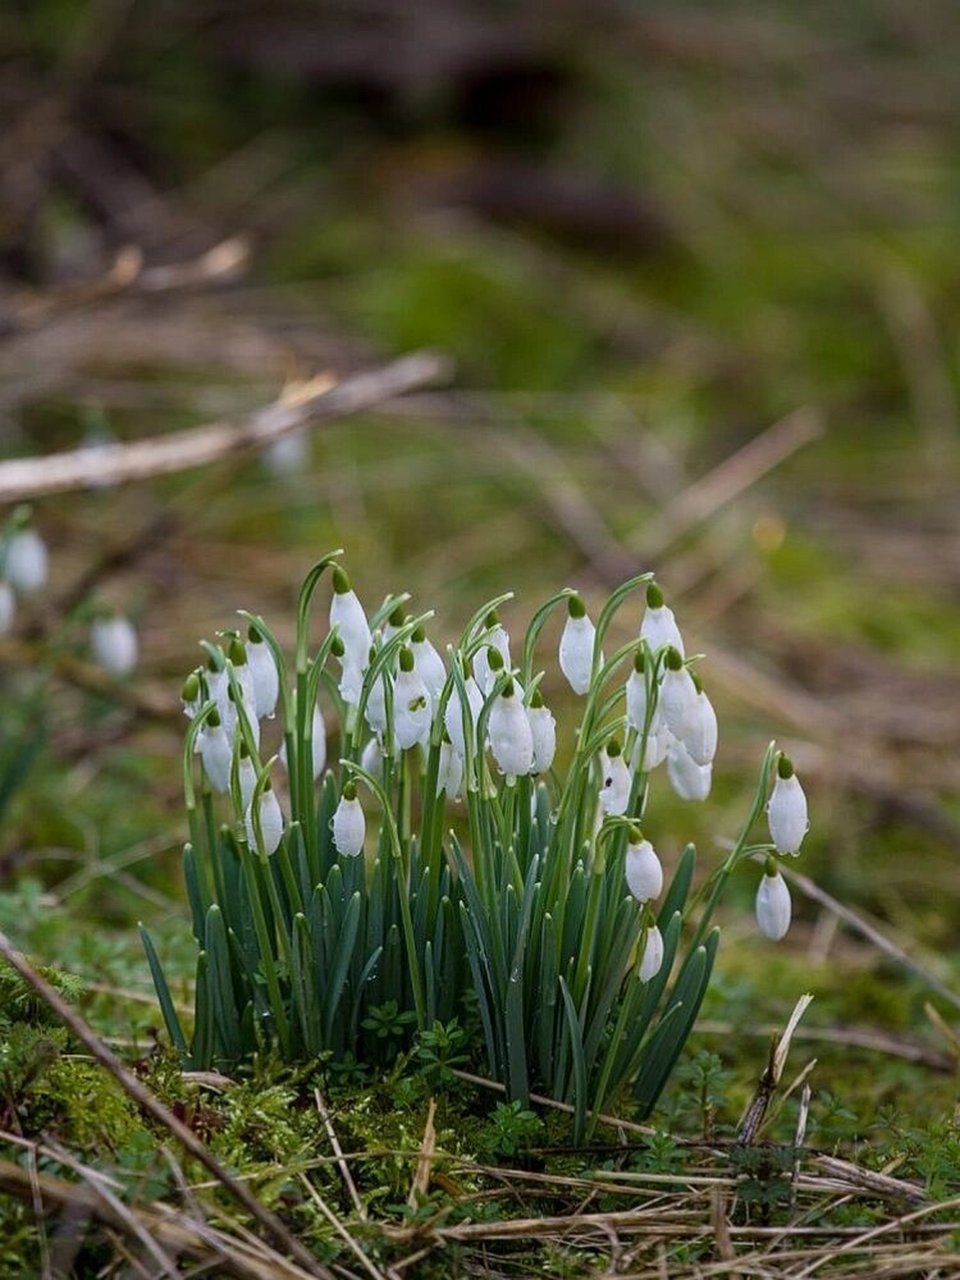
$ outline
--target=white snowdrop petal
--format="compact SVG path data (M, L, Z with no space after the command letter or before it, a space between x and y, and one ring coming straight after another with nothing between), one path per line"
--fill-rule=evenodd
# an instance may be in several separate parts
M261 717L274 718L279 694L279 675L273 653L265 641L250 641L247 646L247 656L252 682L254 707L256 716Z
M332 819L333 838L335 846L342 856L357 856L362 853L365 837L365 817L358 798L348 799L342 796Z
M415 659L415 669L426 687L434 703L439 698L446 680L446 670L442 659L435 647L427 638L421 641L413 641L410 647Z
M222 725L211 726L208 724L203 726L198 736L199 751L203 767L213 789L220 793L226 793L229 789L232 758L232 748Z
M716 754L718 738L718 727L716 713L707 695L702 690L697 693L694 713L691 717L687 732L683 738L683 743L693 760L700 765L711 764Z
M282 837L284 824L282 811L277 797L271 788L262 792L257 803L264 852L269 856L273 855L278 847ZM252 849L258 849L253 818L253 809L251 805L247 810L245 821L248 843Z
M625 878L629 889L636 900L642 904L658 897L663 889L663 870L659 859L648 839L628 845L625 863Z
M697 703L697 691L691 675L685 667L675 670L668 667L663 675L658 698L658 706L663 722L675 737L684 741L696 722L699 713Z
M640 629L640 638L646 642L653 653L666 646L671 646L677 649L681 656L685 654L683 640L673 612L667 605L655 607L647 606Z
M559 663L561 670L575 693L582 695L588 691L590 684L595 634L595 626L587 616L575 617L568 614L559 645Z
M345 703L352 706L359 706L363 682L363 668L357 663L351 660L345 655L342 664L341 677L339 683L339 692Z
M334 592L331 601L329 619L331 629L337 627L339 637L346 649L345 660L348 665L358 667L362 672L367 667L371 642L371 633L365 612L353 589L342 593Z
M444 725L453 745L461 756L466 755L464 732L465 711L458 691L455 687L446 705L444 717ZM480 688L472 675L466 680L465 685L469 707L466 712L466 717L471 728L471 741L475 731L478 719L482 709L484 699Z
M527 707L527 715L530 723L533 743L533 756L531 772L539 774L549 771L552 765L556 749L556 719L546 706L542 705L537 707Z
M758 887L755 906L757 923L761 933L766 937L777 942L787 934L791 920L792 907L789 889L783 877L778 871L775 875L764 874Z
M319 704L315 703L312 718L311 747L313 780L318 779L322 774L326 766L327 746L326 728L324 718Z
M463 759L450 742L443 742L440 747L438 767L438 780L437 785L438 793L443 792L450 798L455 798L460 795L463 779Z
M795 774L786 779L777 777L767 808L768 824L772 840L779 854L797 856L809 825L806 796L798 779Z
M404 751L423 741L429 736L431 724L431 698L423 682L415 669L410 672L400 670L395 681L394 696L394 733L398 744Z
M382 781L384 770L384 757L378 738L371 738L366 744L363 750L360 763L363 770L368 773L377 781Z
M387 726L386 697L386 684L385 677L382 673L369 687L364 713L365 718L370 727L377 733L383 733Z
M663 962L664 948L662 934L657 926L651 926L647 931L644 950L638 973L639 980L644 983L648 982L659 972Z
M15 534L8 545L3 570L5 578L15 590L26 593L37 591L46 583L48 575L48 555L45 543L36 531L28 528Z
M701 766L694 761L682 743L674 740L667 753L667 769L669 780L674 791L680 799L692 801L703 801L709 795L712 783L712 765Z
M242 756L238 762L238 782L243 810L246 811L249 807L257 779L255 766L249 756Z
M504 670L510 670L510 645L508 632L498 623L487 636L473 658L473 672L476 682L484 697L489 696L499 673L491 668L488 653L489 648L495 649L503 659Z
M628 725L638 733L643 732L647 710L647 694L644 673L633 670L628 678L625 688L626 714Z
M626 810L629 802L632 780L630 770L622 755L607 757L605 753L601 757L603 773L603 783L599 792L599 802L607 815L622 815Z
M107 671L118 676L129 674L136 666L139 652L139 645L136 631L128 619L121 615L94 619L90 631L90 645L92 654L96 662Z
M531 727L518 688L509 695L500 694L495 700L491 709L488 724L490 746L501 772L508 776L521 776L530 772L533 764L533 739Z

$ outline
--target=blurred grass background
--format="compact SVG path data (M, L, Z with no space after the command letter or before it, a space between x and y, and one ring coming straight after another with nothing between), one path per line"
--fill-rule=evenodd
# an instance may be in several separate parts
M197 662L197 643L249 607L290 635L296 585L316 554L341 545L364 600L407 589L450 639L482 597L517 589L505 620L517 630L544 596L569 583L596 602L620 576L654 568L702 665L722 722L714 797L694 809L655 788L649 832L669 861L693 837L708 863L737 828L765 742L775 734L798 761L814 816L800 869L956 989L960 598L958 337L960 333L960 82L954 73L960 14L950 0L848 4L620 3L244 3L33 0L0 15L0 434L3 457L32 456L98 439L136 440L260 408L292 380L328 370L339 376L423 346L451 356L453 380L362 417L316 426L293 474L251 459L177 477L39 501L35 520L52 548L54 583L4 657L2 739L14 758L39 722L45 745L5 812L0 844L4 921L17 941L108 986L149 988L130 925L148 917L173 947L186 931L179 880L179 680ZM748 1082L762 1063L763 1040L724 1039L722 1030L782 1020L803 989L817 993L809 1025L891 1035L941 1068L817 1044L819 1084L837 1094L851 1084L866 1117L924 1073L911 1105L941 1115L954 1104L953 1046L923 1013L931 988L798 892L790 939L777 950L755 938L747 877L724 916L727 931L703 1044L732 1057ZM37 636L72 651L83 636L55 607L88 568L128 543L136 552L95 576L98 595L137 617L153 714L45 675ZM230 284L96 292L120 250L135 244L148 268L184 263L238 235L248 246L247 268Z

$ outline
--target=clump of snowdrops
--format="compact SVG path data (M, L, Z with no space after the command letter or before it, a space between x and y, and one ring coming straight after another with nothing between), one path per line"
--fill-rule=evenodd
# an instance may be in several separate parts
M335 553L315 564L300 590L293 669L264 619L243 612L244 630L224 633L182 688L189 718L183 766L190 835L183 862L198 950L195 1022L188 1042L149 937L144 940L169 1033L193 1068L230 1067L267 1045L291 1062L319 1056L381 1063L418 1034L456 1018L477 1029L473 1058L523 1104L534 1088L573 1104L577 1137L588 1134L595 1114L629 1100L642 1116L652 1110L694 1026L720 939L710 919L730 874L747 859L765 861L757 896L758 926L770 938L784 936L791 902L777 859L797 853L807 827L806 800L789 760L771 744L761 765L752 805L731 851L692 894L695 850L687 845L667 886L655 845L654 779L662 765L673 790L688 800L707 798L717 743L717 719L674 617L650 574L639 575L615 590L592 621L578 592L563 589L538 608L518 644L499 619L506 595L480 607L443 658L427 634L431 614L409 615L406 596L390 596L369 619ZM581 703L569 763L561 775L554 767L557 725L540 692L539 637L554 610L566 615L556 661ZM615 613L635 606L642 591L645 605L631 640L607 656L603 647ZM309 626L312 601L325 575L331 579L327 634L314 649ZM749 842L766 807L771 839ZM336 761L327 770L328 736L337 740Z

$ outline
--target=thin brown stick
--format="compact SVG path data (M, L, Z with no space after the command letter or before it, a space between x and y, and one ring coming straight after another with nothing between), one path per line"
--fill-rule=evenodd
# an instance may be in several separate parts
M658 1132L654 1127L639 1124L617 1117L599 1113L595 1118L601 1123L619 1130L649 1136L654 1135ZM506 1093L504 1084L458 1069L453 1069L452 1074L468 1083L500 1093ZM569 1114L574 1114L575 1106L531 1092L530 1100L538 1105L543 1106ZM592 1116L593 1112L588 1112L588 1116Z
M0 932L0 953L41 998L58 1018L116 1080L137 1105L174 1136L191 1157L199 1161L242 1206L281 1248L289 1253L310 1274L326 1280L333 1280L333 1273L319 1263L290 1232L277 1216L263 1206L246 1186L227 1171L192 1131L182 1122L149 1090L125 1068L116 1056L99 1038L86 1023L12 945L4 934Z
M361 1219L366 1219L367 1214L342 1148L334 1128L318 1086L314 1091L315 1104L333 1150L336 1162L356 1212Z
M424 352L409 355L384 366L334 382L326 374L284 392L273 403L234 423L215 423L137 442L103 445L32 458L11 460L0 464L0 503L70 491L131 482L201 467L238 453L260 449L312 421L339 419L363 412L406 392L435 382L449 375L449 362L434 353Z

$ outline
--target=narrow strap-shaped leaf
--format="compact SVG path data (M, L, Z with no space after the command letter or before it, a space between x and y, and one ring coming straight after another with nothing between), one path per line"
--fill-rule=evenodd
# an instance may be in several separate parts
M163 1018L172 1042L181 1057L186 1057L188 1052L187 1044L160 961L149 933L141 923L139 930L151 973Z
M206 915L210 905L210 898L206 890L205 881L196 850L188 843L183 850L183 871L189 905L191 909L193 930L198 947L203 948L204 940Z
M231 964L230 950L222 913L218 905L212 903L207 914L205 936L205 948L208 960L209 996L213 1003L213 1020L215 1035L228 1062L233 1065L241 1056L241 1043L239 1019L235 1001Z
M696 854L694 844L688 844L682 854L667 892L663 900L658 917L659 927L663 930L678 910L682 914L692 881L695 866Z
M490 1070L496 1074L500 1073L500 1055L498 1049L499 1042L494 1030L494 1018L490 1000L490 986L485 970L485 963L482 957L482 949L467 905L462 899L459 905L465 947L484 1034Z
M567 1035L573 1067L574 1083L574 1143L579 1146L584 1140L586 1128L587 1096L587 1084L586 1067L583 1052L582 1030L571 994L565 981L561 976L560 983L566 1022Z
M191 1055L191 1063L194 1070L208 1070L212 1066L213 1032L212 1004L210 998L207 959L205 951L200 951L197 958L195 992L196 1014Z
M351 900L344 914L330 975L327 989L324 993L324 1013L326 1038L328 1039L341 1002L353 952L357 937L360 914L360 894L356 893Z

